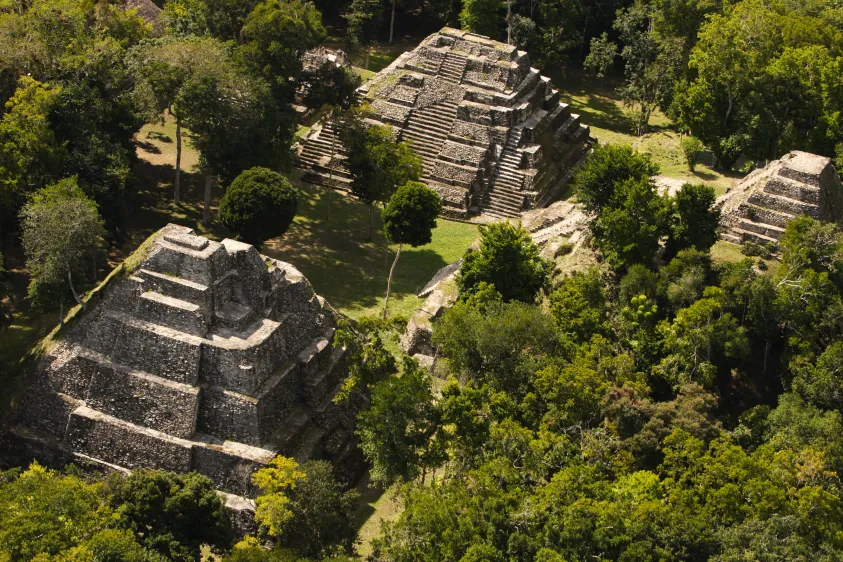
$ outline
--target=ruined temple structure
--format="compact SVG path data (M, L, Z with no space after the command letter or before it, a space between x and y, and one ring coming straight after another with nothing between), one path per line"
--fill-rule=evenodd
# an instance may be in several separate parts
M347 54L341 50L333 50L321 46L305 52L302 58L302 63L304 71L316 71L324 65L328 64L335 67L346 67L350 66L350 60Z
M423 182L440 194L443 202L443 215L460 218L479 213L496 217L514 217L526 209L544 205L560 193L570 171L591 145L589 130L561 99L549 80L531 66L526 52L488 38L445 27L422 41L417 48L404 54L359 89L361 101L369 105L373 113L372 122L392 125L399 140L410 141L423 160ZM299 157L306 181L343 189L350 183L341 152L331 160L339 145L333 124L312 130Z
M208 476L233 502L255 495L250 480L251 473L279 453L302 460L317 458L330 459L348 482L355 478L363 464L354 434L355 411L361 403L335 405L332 400L347 372L347 349L332 345L337 315L292 265L260 255L254 247L234 240L211 241L182 226L168 225L134 259L135 266L123 264L99 292L95 300L40 361L7 439L31 458L43 458L52 465L73 462L117 469L158 468L176 472L197 471Z
M717 201L722 213L720 235L722 239L739 244L748 241L764 245L775 244L784 233L788 222L797 216L806 215L821 220L839 223L843 220L843 190L839 176L829 158L799 151L793 151L762 169L754 171Z

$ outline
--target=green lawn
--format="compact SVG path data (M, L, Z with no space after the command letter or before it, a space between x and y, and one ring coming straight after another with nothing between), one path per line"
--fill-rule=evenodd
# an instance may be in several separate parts
M704 164L698 164L694 173L688 170L680 145L680 136L670 119L659 111L655 112L650 121L650 132L640 137L636 135L616 90L621 81L607 78L603 80L587 76L580 72L572 71L564 77L557 73L548 73L560 91L562 101L571 105L573 112L581 115L582 123L590 126L592 134L599 142L631 145L641 152L651 154L664 176L694 183L702 183L713 187L718 195L724 193L740 175L731 173L725 174L714 170L709 166L710 156L701 154Z
M368 242L368 208L350 196L308 184L298 183L301 199L297 218L289 231L283 238L270 241L261 249L265 254L294 264L311 282L315 290L342 312L355 319L382 311L388 274L397 246L392 246L387 258L383 233L377 230L372 242ZM439 219L431 244L415 248L405 247L397 265L390 302L390 314L408 316L422 303L415 295L440 268L460 258L477 236L476 225ZM379 212L375 209L375 227L380 228Z

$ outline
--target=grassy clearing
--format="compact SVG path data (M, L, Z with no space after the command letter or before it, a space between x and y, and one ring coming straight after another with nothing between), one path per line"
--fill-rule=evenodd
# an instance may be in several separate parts
M740 245L729 242L720 239L711 249L711 254L712 260L716 263L738 263L749 257L742 253L742 249ZM775 275L780 267L780 262L774 259L763 259L755 257L753 260L758 263L764 262L767 272L771 275Z
M403 510L395 489L384 491L369 486L369 479L368 474L361 479L356 488L360 494L359 506L354 514L354 521L359 531L359 543L357 547L357 555L362 559L366 559L372 552L372 541L380 534L381 522L386 521L395 521Z
M741 175L732 173L724 174L713 169L707 164L698 164L694 173L688 170L680 145L680 136L667 116L659 111L655 112L650 121L650 133L637 137L623 105L615 91L621 82L607 78L603 80L586 76L579 72L572 71L565 77L550 73L554 83L559 89L562 100L571 105L573 112L579 114L583 123L591 127L592 135L601 142L630 145L642 153L649 153L659 165L664 176L694 183L701 183L713 187L718 195L724 193ZM703 156L703 161L710 161L708 156Z
M284 238L268 241L262 249L265 254L294 264L312 283L315 290L341 311L354 319L382 311L389 268L395 256L396 246L392 246L387 257L385 239L380 229L379 210L374 211L376 231L372 242L367 242L369 209L350 196L308 184L297 182L301 197L298 216ZM476 225L439 219L431 244L415 248L404 247L397 266L390 303L390 315L409 316L422 302L416 295L438 269L460 258L477 236Z

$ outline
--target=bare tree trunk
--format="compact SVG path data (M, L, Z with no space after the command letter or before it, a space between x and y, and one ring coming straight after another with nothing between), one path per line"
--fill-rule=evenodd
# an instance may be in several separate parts
M765 351L764 358L762 375L766 375L768 359L771 346L771 341L768 337L765 342Z
M203 219L202 221L204 226L208 226L210 222L210 209L211 195L213 182L213 178L212 174L209 170L206 174L205 179L204 205L203 210Z
M391 290L391 286L396 266L401 253L402 248L402 244L399 244L399 246L389 274L388 281L387 289L384 306L383 317L384 321L387 317L388 313L388 304L390 296Z
M67 272L67 277L70 288L76 302L84 309L86 308L86 304L80 297L77 293L73 284L72 275L70 269L68 265Z
M367 46L364 69L369 70L371 47Z
M368 242L371 242L373 239L373 204L368 205L369 219Z
M512 0L507 0L507 44L510 45L512 44L511 36L512 26L512 21L511 4Z
M174 200L175 204L179 204L180 200L180 181L181 167L182 145L182 141L181 120L177 115L176 120L176 144L177 148L175 172L174 193Z
M64 325L64 312L63 299L63 295L60 295L60 307L59 314L60 326L63 327Z
M390 26L389 41L390 45L393 41L394 33L394 23L396 3L397 0L392 0L392 6Z

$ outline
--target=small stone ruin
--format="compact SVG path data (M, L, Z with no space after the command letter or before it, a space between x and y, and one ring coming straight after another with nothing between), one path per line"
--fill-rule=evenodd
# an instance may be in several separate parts
M589 130L561 99L549 79L531 66L526 52L485 37L449 28L445 28L422 41L416 49L405 53L358 90L362 102L368 104L372 112L371 123L392 125L398 140L410 142L423 160L423 182L440 194L443 204L442 215L457 218L480 213L493 217L515 217L526 209L543 206L561 193L571 171L591 145ZM339 189L348 189L350 180L333 124L329 123L312 130L300 155L305 180Z
M341 67L350 66L350 59L344 51L340 50L333 50L321 46L305 52L302 58L303 69L306 71L315 71L320 69L323 65L328 64L334 67Z
M801 214L820 220L840 223L843 218L843 190L839 176L829 158L799 151L793 151L762 169L754 171L717 201L722 213L720 235L721 239L739 244L751 242L763 245L776 244L784 233L788 222Z
M131 272L125 263L99 291L99 296L40 360L33 380L17 411L10 434L25 464L35 456L53 464L72 462L114 469L158 468L178 472L197 471L207 476L233 501L256 495L250 480L251 473L280 453L302 461L321 457L332 461L346 481L353 481L363 464L354 434L356 404L332 402L347 373L347 349L332 345L337 315L292 265L260 255L254 247L234 240L210 241L184 227L169 225L160 231Z

